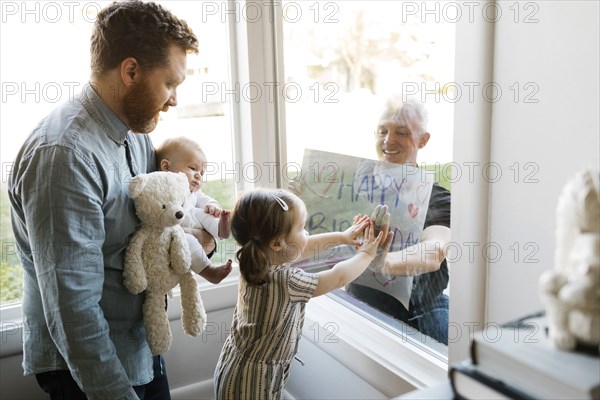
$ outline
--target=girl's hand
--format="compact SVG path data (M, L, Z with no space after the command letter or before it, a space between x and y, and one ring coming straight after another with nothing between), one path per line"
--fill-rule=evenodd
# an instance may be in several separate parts
M382 239L384 235L383 231L378 234L376 238L374 234L375 229L374 224L371 220L368 225L364 231L364 240L362 244L358 247L357 253L363 252L368 254L372 258L376 256L377 250Z
M362 243L363 232L370 222L370 217L359 214L354 217L353 224L349 228L342 232L342 243L352 245L357 249Z

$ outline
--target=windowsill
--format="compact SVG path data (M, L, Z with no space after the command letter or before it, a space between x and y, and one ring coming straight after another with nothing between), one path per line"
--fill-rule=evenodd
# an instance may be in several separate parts
M347 307L368 320L383 327L396 336L398 340L409 342L413 345L438 358L445 363L447 362L448 348L447 346L422 333L409 325L390 316L354 297L343 290L339 289L331 293L330 297L346 307Z
M0 308L0 333L1 337L0 358L13 356L22 353L22 312L21 303L16 303Z
M401 331L385 326L371 318L367 317L335 299L334 295L315 298L309 302L306 309L305 330L317 324L328 334L320 337L306 337L302 340L312 340L325 352L333 357L372 386L388 396L393 397L414 389L423 389L434 385L447 379L447 356L416 339L422 335L406 326Z

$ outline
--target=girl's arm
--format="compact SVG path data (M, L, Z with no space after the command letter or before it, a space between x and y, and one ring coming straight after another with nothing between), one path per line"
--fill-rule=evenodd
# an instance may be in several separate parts
M302 254L301 259L305 259L309 257L313 257L313 259L319 259L321 255L331 254L331 249L336 246L342 244L353 245L357 250L362 245L361 236L371 220L374 224L374 235L378 235L380 231L383 232L382 242L386 242L387 233L389 228L390 216L386 205L377 205L372 213L371 217L359 214L354 217L353 224L349 228L342 232L333 232L313 235L309 236L309 240L307 245Z
M357 254L351 258L334 265L331 269L317 273L319 280L315 291L312 297L316 297L336 289L343 287L357 278L368 266L376 255L378 246L383 249L389 248L394 235L390 231L384 243L380 245L382 239L385 235L384 231L380 231L376 238L374 235L375 228L373 222L370 222L366 229L364 234L365 240L358 250Z
M353 225L344 231L342 232L333 232L318 234L316 234L309 236L308 243L302 254L301 259L305 259L310 257L314 259L319 259L320 255L331 254L331 249L336 246L343 244L353 245L357 247L361 245L360 241L357 240L368 225L370 220L368 216L359 215L354 218Z

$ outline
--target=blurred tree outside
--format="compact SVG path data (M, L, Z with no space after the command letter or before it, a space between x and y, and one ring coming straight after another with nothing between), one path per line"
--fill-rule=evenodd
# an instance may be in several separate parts
M433 58L440 57L440 48L448 46L439 39L447 40L444 26L437 30L413 17L401 22L395 9L387 6L379 12L376 5L345 1L339 3L339 8L335 14L336 18L335 23L286 24L284 33L287 41L293 44L296 49L303 47L303 51L293 56L298 60L303 59L297 65L305 65L308 78L324 82L330 81L345 82L344 87L340 88L343 92L351 92L361 89L367 89L374 95L385 89L385 84L394 76L396 81L424 82L444 82L448 71L452 66L435 64L431 62ZM300 69L286 73L291 81L302 80Z

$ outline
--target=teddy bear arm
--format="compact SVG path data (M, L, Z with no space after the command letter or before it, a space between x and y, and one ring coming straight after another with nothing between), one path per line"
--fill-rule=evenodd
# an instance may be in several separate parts
M596 306L596 308L600 308L600 289L591 281L581 280L583 281L570 282L561 289L559 295L560 301L572 307L585 307Z
M567 282L567 277L559 272L552 270L547 270L540 276L539 283L539 287L540 291L544 294L553 296L557 296L560 290Z
M142 253L143 246L146 240L147 236L143 231L138 231L134 235L129 244L126 252L123 275L125 287L133 294L138 294L145 290L147 286L147 280Z

